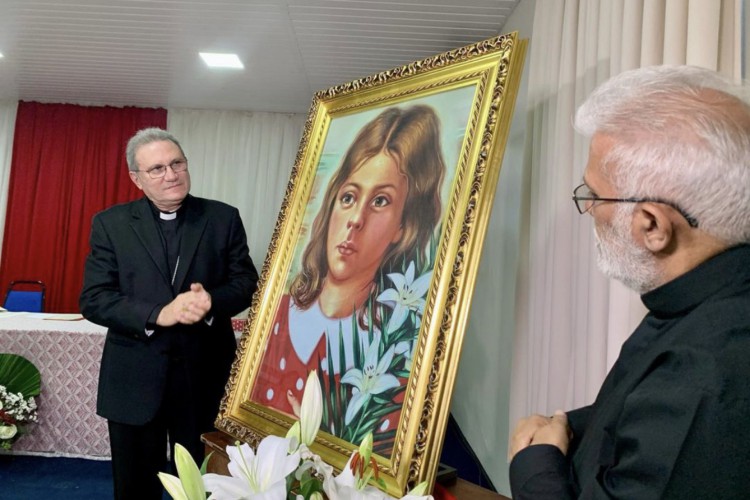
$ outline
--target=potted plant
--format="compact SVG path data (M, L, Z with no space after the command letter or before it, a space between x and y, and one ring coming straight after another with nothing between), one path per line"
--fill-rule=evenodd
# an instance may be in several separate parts
M41 382L40 373L36 366L27 359L19 355L7 353L0 353L0 449L11 450L13 443L23 435L29 432L29 425L37 421L37 406L34 398L40 394Z

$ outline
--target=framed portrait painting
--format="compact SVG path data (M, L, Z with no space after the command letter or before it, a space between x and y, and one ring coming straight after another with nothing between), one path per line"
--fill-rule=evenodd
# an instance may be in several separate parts
M323 421L312 450L339 470L366 435L373 434L375 460L387 492L399 496L419 481L434 481L481 251L522 69L525 41L510 33L319 92L315 95L238 352L217 421L217 428L252 445L268 434L284 435L296 421L307 375L314 370L323 390Z

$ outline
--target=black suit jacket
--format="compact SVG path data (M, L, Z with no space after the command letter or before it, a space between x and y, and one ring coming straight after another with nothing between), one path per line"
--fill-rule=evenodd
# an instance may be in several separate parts
M250 305L258 277L248 252L245 232L237 209L220 202L187 196L181 211L182 235L179 254L180 258L173 285L157 223L147 199L115 206L96 215L93 220L90 243L91 250L85 265L84 284L80 299L81 312L89 321L108 327L100 372L96 413L110 420L126 424L141 425L153 419L163 400L169 360L179 356L188 368L191 400L196 412L210 410L215 412L224 390L236 347L230 318ZM178 294L189 290L191 283L201 283L212 297L212 307L204 322L165 328L147 324L149 319ZM153 329L153 333L147 336L146 329Z

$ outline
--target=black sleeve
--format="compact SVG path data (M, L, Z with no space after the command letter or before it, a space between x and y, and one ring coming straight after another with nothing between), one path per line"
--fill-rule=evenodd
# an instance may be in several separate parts
M122 290L116 252L101 214L93 218L90 240L90 252L85 262L83 287L79 300L80 311L86 319L108 328L114 332L141 338L148 337L145 332L149 318L160 310L163 305L128 296Z
M540 444L527 447L516 454L511 462L509 474L512 497L516 500L562 500L573 498L573 494L568 482L568 462L565 456L557 447L552 445Z
M209 316L231 317L247 308L257 287L258 274L249 254L244 227L237 209L233 207L227 247L228 251L226 257L228 261L228 270L224 280L218 285L207 291L211 294L212 306Z

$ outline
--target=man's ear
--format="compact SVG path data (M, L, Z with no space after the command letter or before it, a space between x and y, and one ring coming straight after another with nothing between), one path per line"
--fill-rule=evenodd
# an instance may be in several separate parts
M130 171L129 172L129 176L131 180L138 188L142 190L143 189L138 176L136 172Z
M635 238L639 242L648 250L653 253L657 253L665 251L674 241L674 229L673 224L667 212L669 208L657 203L642 202L637 204L633 214L632 230Z

